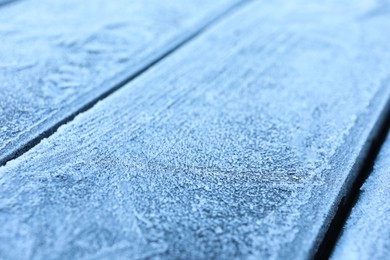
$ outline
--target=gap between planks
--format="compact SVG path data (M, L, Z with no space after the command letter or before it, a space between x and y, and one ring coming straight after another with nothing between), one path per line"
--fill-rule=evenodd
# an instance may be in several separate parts
M361 192L361 187L369 176L373 169L374 164L385 141L390 129L390 98L387 102L385 107L379 117L374 128L371 132L362 151L364 152L355 163L358 167L357 172L358 170L357 176L348 183L347 184L346 193L341 200L334 216L327 229L314 257L314 259L329 259L341 235L346 222L350 215L353 207L355 206Z

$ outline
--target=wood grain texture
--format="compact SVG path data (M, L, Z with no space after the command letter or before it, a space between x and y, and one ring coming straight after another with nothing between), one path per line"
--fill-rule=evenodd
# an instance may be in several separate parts
M354 207L333 254L332 259L368 259L387 259L390 254L390 204L389 200L390 196L390 135L383 146L375 164L373 171L363 186L357 203Z
M365 151L366 145L390 95L389 81L390 69L390 16L374 11L381 7L376 1L326 1L319 3L308 1L266 1L255 2L221 22L126 86L75 119L19 158L0 168L0 217L1 235L0 252L4 258L32 258L36 259L85 258L218 259L277 259L306 258L312 255L349 184Z
M155 0L115 1L91 0L83 1L71 0L63 1L38 0L18 2L0 9L0 136L0 164L5 162L29 142L74 113L147 66L182 42L219 15L241 1L237 0L221 0L213 1L201 0L165 1Z

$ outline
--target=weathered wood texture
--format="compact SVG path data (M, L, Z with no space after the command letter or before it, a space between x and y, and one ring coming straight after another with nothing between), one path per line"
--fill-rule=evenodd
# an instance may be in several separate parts
M117 1L95 0L80 1L76 0L62 1L40 0L21 2L2 7L0 13L0 165L29 142L72 114L134 74L188 38L219 15L241 1L238 0L219 0L215 1L201 0L166 1L154 0Z
M81 115L19 158L0 168L0 216L1 236L0 251L5 258L118 258L122 257L141 258L152 257L190 259L231 259L235 257L253 259L275 258L300 259L312 255L334 211L355 173L357 164L364 154L366 141L371 137L374 127L389 97L390 49L390 17L376 11L379 7L375 1L351 1L315 2L309 1L274 1L254 2L215 26L120 90Z
M362 192L357 203L353 209L350 217L343 231L343 233L333 254L332 259L384 259L388 259L390 255L390 187L390 136L389 136L380 153L374 167L373 171L362 188Z

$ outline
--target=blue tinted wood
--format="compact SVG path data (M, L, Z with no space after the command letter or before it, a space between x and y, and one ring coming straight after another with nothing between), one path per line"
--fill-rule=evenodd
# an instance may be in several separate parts
M0 9L0 149L0 164L29 146L31 141L46 135L45 131L50 131L56 125L97 99L137 73L190 37L222 13L242 1L236 0L223 0L213 1L201 0L167 1L153 0L117 1L89 0L85 1L71 0L63 1L36 0L18 2Z
M390 204L389 200L390 196L390 136L383 146L375 164L374 169L365 183L362 188L362 192L349 218L333 255L332 259L387 259L390 255Z
M306 258L312 256L350 182L354 178L367 144L390 96L389 80L390 68L390 17L377 11L376 2L340 1L316 3L302 0L287 4L283 1L266 1L253 3L215 26L88 111L82 114L25 154L0 169L0 226L8 228L1 230L1 252L8 258L112 258L223 259Z

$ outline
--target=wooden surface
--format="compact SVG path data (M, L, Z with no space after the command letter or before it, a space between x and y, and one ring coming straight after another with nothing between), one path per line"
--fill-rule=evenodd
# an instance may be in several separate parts
M390 204L389 200L390 196L390 135L383 147L375 164L374 169L370 176L363 186L359 199L352 211L332 258L335 259L387 259L390 254Z
M0 10L0 34L1 38L0 51L0 165L24 150L34 138L39 138L56 125L111 90L117 88L122 81L126 80L192 36L218 16L242 0L226 0L210 1L204 0L162 1L158 0L112 1L94 0L80 1L76 0L62 1L41 0L31 1L26 0L3 6Z
M370 140L375 135L377 123L390 97L389 77L390 73L390 16L379 12L381 5L374 1L330 1L319 3L301 0L292 2L278 1L254 1L230 14L131 82L70 122L26 153L0 168L0 237L0 256L7 259L103 258L224 259L303 259L313 255L339 203L355 176ZM99 90L98 84L86 81L84 86L94 92ZM99 77L112 70L103 65Z

